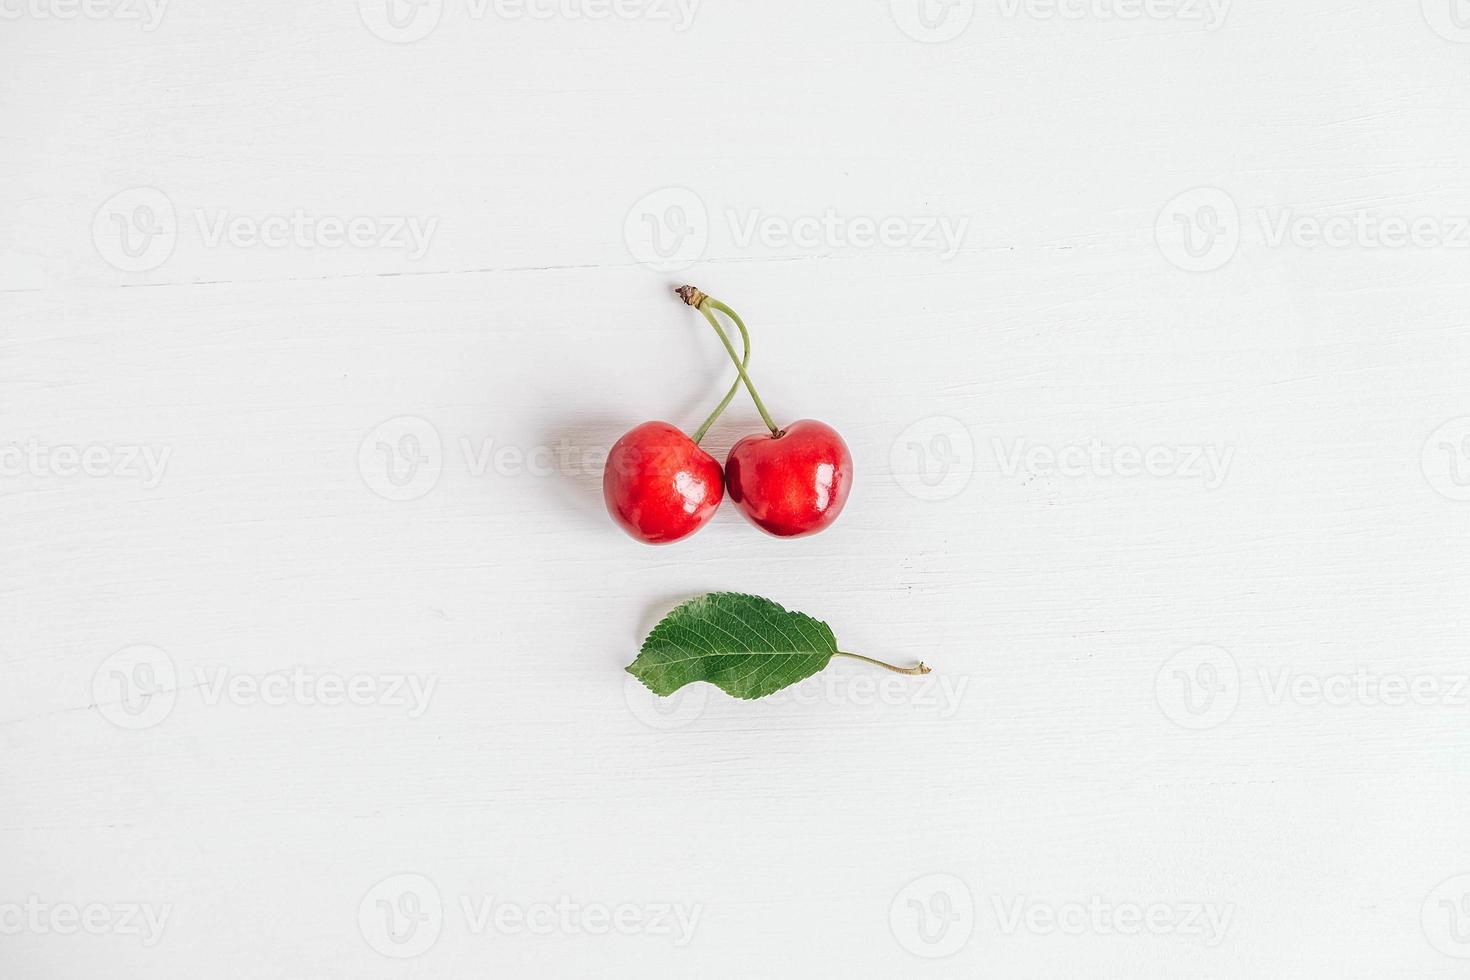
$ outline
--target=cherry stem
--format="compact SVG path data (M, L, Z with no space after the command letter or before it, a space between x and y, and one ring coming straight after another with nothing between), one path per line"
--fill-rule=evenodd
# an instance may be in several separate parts
M726 305L708 296L695 287L686 285L675 290L687 304L695 307L709 322L721 340L730 358L737 368L740 379L745 385L762 419L774 437L779 437L781 431L771 418L726 332L710 310L714 308L730 317L745 337L749 335L739 316Z
M914 667L903 668L878 660L857 654L842 651L838 651L835 655L859 660L888 670L900 674L915 676L929 674L932 669L921 662Z
M728 407L743 383L738 375L729 390L711 413L694 433L691 440L698 445L714 423ZM740 363L742 367L748 365L750 357L750 338L748 332L739 319L735 317L735 321L740 330L743 342L743 357Z

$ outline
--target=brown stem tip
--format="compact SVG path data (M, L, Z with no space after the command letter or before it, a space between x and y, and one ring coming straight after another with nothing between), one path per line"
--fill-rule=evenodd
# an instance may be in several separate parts
M689 285L684 285L674 290L687 305L697 308L708 299L707 295L696 287Z

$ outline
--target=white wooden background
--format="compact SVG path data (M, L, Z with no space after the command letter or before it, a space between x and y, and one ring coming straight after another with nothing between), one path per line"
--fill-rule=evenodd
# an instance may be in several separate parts
M228 4L153 0L0 1L0 729L0 974L7 978L874 977L1454 977L1470 972L1470 688L1466 687L1470 242L1470 13L1449 0L1136 0L869 0L863 3L446 0ZM829 420L851 443L858 476L848 511L828 533L792 542L759 536L729 506L697 537L663 550L634 545L603 514L597 452L632 424L660 417L692 429L731 376L717 342L669 288L686 280L733 304L754 329L753 372L777 415ZM847 648L937 668L926 684L844 665L769 702L740 703L703 688L658 706L621 672L649 626L678 600L708 590L755 591L829 621ZM718 454L759 422L743 397L710 437Z

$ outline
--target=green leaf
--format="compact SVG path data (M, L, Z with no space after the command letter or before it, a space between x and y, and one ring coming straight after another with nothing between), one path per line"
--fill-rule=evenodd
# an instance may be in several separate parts
M678 606L654 627L642 645L640 654L626 669L657 695L667 696L693 681L708 681L738 699L762 698L823 670L838 652L834 633L825 623L800 613L791 612L766 598L736 593L712 593L693 599Z

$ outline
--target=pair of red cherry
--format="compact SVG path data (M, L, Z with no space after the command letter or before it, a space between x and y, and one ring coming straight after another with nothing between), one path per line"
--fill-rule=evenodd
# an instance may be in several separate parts
M611 517L636 540L654 544L674 542L693 533L712 519L726 491L750 522L774 536L793 537L816 533L833 523L845 505L852 481L852 459L846 444L831 426L816 420L801 420L781 429L772 420L744 369L749 359L749 335L742 321L730 308L690 285L676 291L687 304L699 310L714 327L736 367L740 377L692 438L668 422L645 422L625 434L612 446L604 471L604 498ZM724 468L697 444L730 402L743 382L770 432L743 437L731 449ZM737 325L744 341L745 355L741 360L712 310L723 312Z

